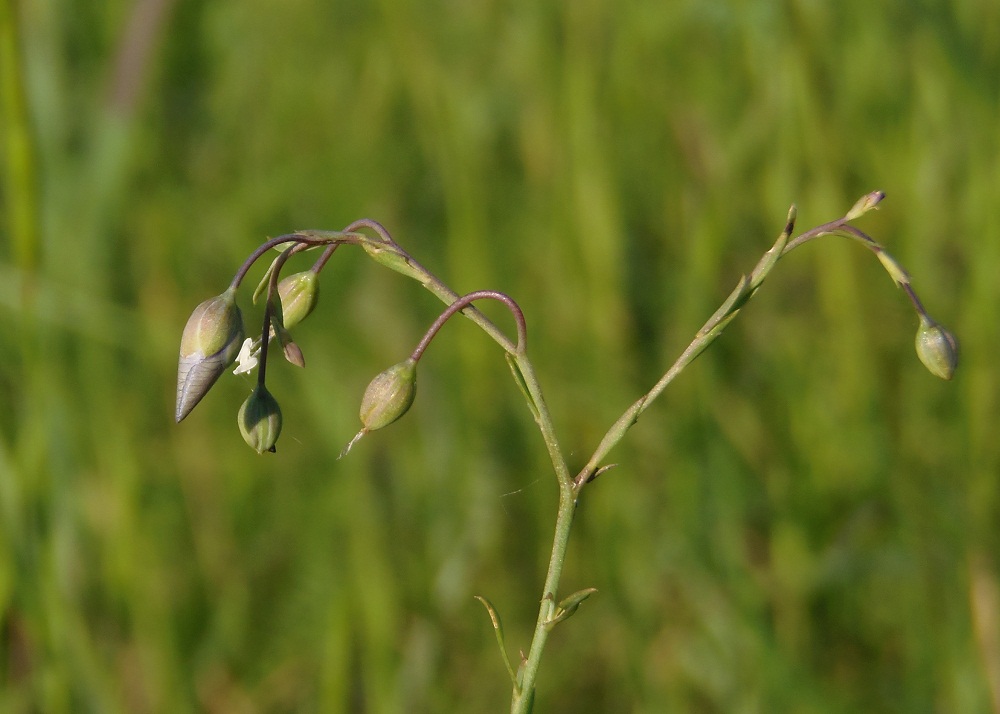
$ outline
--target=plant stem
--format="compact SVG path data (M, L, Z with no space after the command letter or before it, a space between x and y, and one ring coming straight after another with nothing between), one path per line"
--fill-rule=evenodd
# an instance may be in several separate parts
M559 485L559 502L552 547L536 624L528 655L524 662L519 684L512 695L511 714L527 714L533 701L535 682L549 631L547 624L555 611L558 589L563 569L579 491L579 487L574 483L558 442L553 423L532 365L526 355L522 354L514 358L536 408L533 412L547 448Z
M527 714L533 701L535 683L543 652L550 629L548 623L555 612L559 583L564 565L573 521L575 513L577 489L570 483L565 483L561 481L559 503L551 553L536 624L528 655L524 662L519 683L519 689L515 689L511 705L511 714Z
M556 616L560 608L557 597L579 494L583 487L601 471L600 462L651 404L682 371L716 339L752 297L781 257L804 243L824 235L841 235L857 240L877 255L895 282L904 288L918 312L923 314L922 306L909 284L906 272L870 237L848 223L872 208L885 196L880 191L863 198L848 215L812 229L792 239L796 214L794 205L790 209L784 230L749 275L742 276L732 293L706 322L677 359L649 391L633 403L609 429L588 462L575 478L571 475L556 436L554 426L532 364L526 353L523 315L508 296L492 291L482 291L461 297L429 272L396 243L381 224L365 218L345 228L343 234L364 237L354 231L365 228L378 234L376 259L394 269L416 279L452 308L445 311L423 339L415 354L416 358L444 322L459 310L471 319L507 352L517 379L521 380L531 410L545 443L559 485L559 502L551 552L535 627L530 646L514 685L510 711L514 714L528 714L533 706L535 683L549 632L555 624L565 618ZM480 312L468 303L480 298L500 299L514 311L518 329L517 344ZM392 261L385 262L386 254L380 251L389 251ZM504 660L510 670L505 650Z
M477 300L484 299L493 299L504 303L515 318L518 338L513 355L523 354L526 348L526 326L523 313L515 301L504 293L492 290L483 290L467 294L451 303L443 313L433 323L412 353L410 359L415 361L419 360L428 345L444 324L456 313L464 309Z

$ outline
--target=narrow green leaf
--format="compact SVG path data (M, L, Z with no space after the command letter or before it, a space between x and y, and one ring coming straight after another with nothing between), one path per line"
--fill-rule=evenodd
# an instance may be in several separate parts
M706 323L708 330L702 329L706 332L712 328L720 320L725 317L731 312L741 307L750 292L750 280L747 275L742 275L734 289L724 302Z
M380 264L394 271L423 283L427 276L412 264L407 256L396 249L374 240L365 240L360 244L367 254Z
M280 258L280 256L274 259L268 267L253 293L252 298L252 302L256 305L261 295L266 293L271 277L275 269L277 262Z
M520 687L517 676L510 662L506 649L502 624L499 614L491 602L482 596L476 595L475 598L481 602L486 609L492 622L500 652L504 663L515 689L520 693Z
M646 397L642 397L631 405L619 418L615 423L608 431L594 452L595 456L595 460L602 458L622 439L627 431L636 423L646 401Z
M554 614L549 620L545 622L545 627L549 629L572 616L577 610L581 603L597 592L597 588L588 588L576 592L565 598L559 603Z
M741 309L737 309L724 317L706 333L700 336L704 341L703 344L699 345L696 352L692 355L691 360L702 353L715 339L719 337L728 325L731 322L736 318Z
M909 276L905 270L895 259L882 249L877 249L876 254L879 260L897 286L900 287L910 284Z
M781 233L775 243L764 255L751 273L750 288L757 289L780 258L793 230L797 211L796 207L792 205L789 211L785 229Z

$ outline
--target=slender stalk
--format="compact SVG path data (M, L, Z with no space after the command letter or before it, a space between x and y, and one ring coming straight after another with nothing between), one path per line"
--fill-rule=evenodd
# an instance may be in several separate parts
M345 243L352 243L356 240L351 236L333 237L315 237L296 232L298 233L285 234L271 239L260 245L244 262L238 270L230 284L230 288L234 289L239 286L254 263L269 250L284 243L293 242L303 245L312 246L333 246ZM328 259L329 255L325 253L324 258ZM332 250L327 251L332 255Z
M491 290L483 290L467 294L452 302L444 312L435 320L411 354L410 359L414 361L419 360L431 341L445 323L456 313L464 309L477 300L484 299L493 299L504 303L515 318L517 334L517 342L510 354L517 355L522 355L526 348L527 343L525 318L520 308L514 300L504 293Z
M535 628L528 655L524 663L518 688L514 692L511 708L512 714L525 714L529 711L533 700L535 684L543 653L550 629L547 624L555 612L558 590L568 548L569 539L576 508L578 490L573 486L571 480L567 483L560 479L560 495L551 553Z
M404 260L413 273L415 278L426 288L446 304L450 305L460 298L459 294L451 289L422 265L393 240L387 229L379 223L371 219L361 219L352 223L343 229L344 233L349 235L365 228L373 231L379 236L380 244ZM504 332L475 307L469 306L460 311L475 323L508 353L514 353L517 349Z

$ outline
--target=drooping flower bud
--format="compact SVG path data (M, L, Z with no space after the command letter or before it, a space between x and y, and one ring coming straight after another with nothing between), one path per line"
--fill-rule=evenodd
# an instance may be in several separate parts
M278 403L264 385L258 384L242 405L238 413L238 425L241 433L247 444L259 454L275 451L275 444L280 434L282 426L282 416Z
M927 369L937 377L947 380L951 380L958 364L958 348L956 339L952 333L923 314L915 342L918 356Z
M416 362L410 358L387 369L375 377L368 386L363 396L360 411L360 417L365 430L370 432L387 426L404 415L413 403L416 392Z
M416 392L416 360L409 358L378 374L369 384L363 396L360 411L360 417L363 427L341 452L340 457L346 455L358 440L366 434L389 425L404 415L413 403Z
M220 295L205 301L196 308L187 322L182 335L179 358L175 419L178 423L185 418L210 389L219 377L236 359L244 338L244 326L241 312L235 301L235 290L231 289Z
M281 302L284 328L289 329L299 323L312 312L318 302L319 292L318 274L310 269L286 277L279 282L277 289Z

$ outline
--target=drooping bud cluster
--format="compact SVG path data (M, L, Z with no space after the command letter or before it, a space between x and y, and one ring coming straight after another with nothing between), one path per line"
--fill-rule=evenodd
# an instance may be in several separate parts
M321 235L291 234L270 240L257 249L243 265L227 292L201 303L189 318L181 338L175 419L179 422L191 412L227 368L237 361L236 374L249 374L260 365L257 385L239 410L238 423L240 431L247 443L259 453L273 450L281 429L281 411L276 400L264 385L267 345L272 336L279 342L288 361L299 366L305 366L301 350L292 339L289 329L301 322L312 312L318 301L318 273L325 259L309 270L296 273L278 282L277 275L289 255L311 246L335 246L342 242L344 233L326 232ZM296 243L293 249L283 252L267 271L259 293L267 292L267 304L263 329L258 339L246 338L242 314L235 300L236 290L251 265L271 248L283 249L285 243Z
M319 299L318 275L336 248L345 243L376 245L387 251L402 255L402 250L393 244L387 233L374 240L356 232L302 231L269 240L257 249L241 267L227 292L201 303L191 315L182 334L179 361L175 418L179 423L193 410L227 368L237 361L235 374L250 374L257 369L257 383L238 411L238 428L246 443L258 453L273 452L282 427L282 414L278 402L265 385L268 347L271 341L279 342L287 361L304 368L304 356L289 332L313 312ZM364 433L381 428L401 417L413 402L415 391L415 368L417 355L385 371L372 381L362 400L361 415ZM252 264L273 248L279 251L253 294L253 301L266 294L263 326L258 338L246 338L242 313L236 303L236 291ZM310 269L277 279L288 258L312 247L324 247L323 255ZM375 223L361 222L362 226L382 228Z

